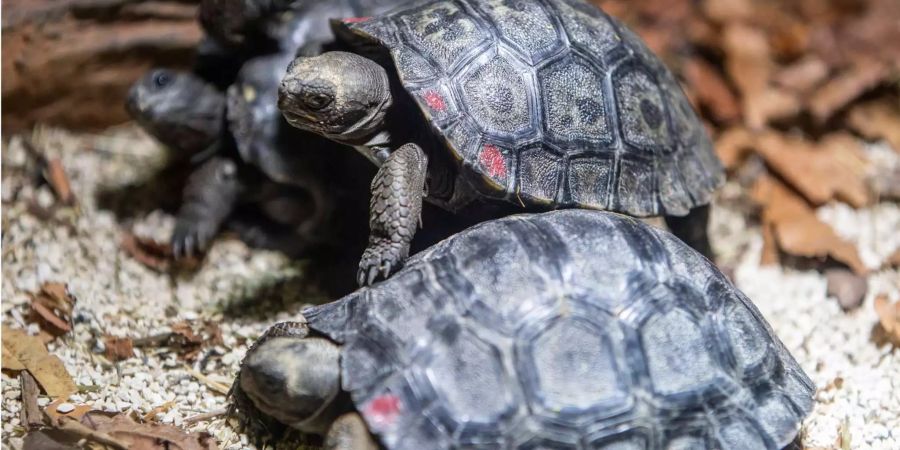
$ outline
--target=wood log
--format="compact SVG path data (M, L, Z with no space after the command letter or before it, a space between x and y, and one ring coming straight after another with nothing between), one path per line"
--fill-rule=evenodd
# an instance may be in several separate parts
M186 68L190 66L195 49L202 35L196 20L196 1L158 0L8 0L2 2L3 15L2 34L2 119L4 131L18 131L40 123L59 125L74 129L98 129L130 120L123 105L130 85L148 69L155 66Z

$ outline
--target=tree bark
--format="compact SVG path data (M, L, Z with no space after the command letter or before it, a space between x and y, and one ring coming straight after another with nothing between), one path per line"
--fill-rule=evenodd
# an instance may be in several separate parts
M2 2L3 14L2 37L2 115L4 131L17 131L39 123L59 125L74 129L97 129L129 120L123 104L130 85L148 69L155 66L189 67L196 47L202 34L196 20L196 2L169 0L7 0Z

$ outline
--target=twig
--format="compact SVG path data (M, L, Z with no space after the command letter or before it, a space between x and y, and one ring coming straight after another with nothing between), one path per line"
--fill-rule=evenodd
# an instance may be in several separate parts
M102 444L117 449L124 450L128 450L129 445L118 440L108 434L93 430L72 418L62 416L59 420L58 429L72 433L84 439Z
M228 410L227 408L222 408L205 413L192 416L187 418L183 420L183 423L188 424L192 424L197 422L206 421L222 416L227 414Z
M230 388L221 383L212 380L203 374L197 371L186 365L184 367L186 371L198 380L203 383L213 391L224 395L228 395Z
M176 403L173 401L169 401L161 405L154 408L143 416L142 418L144 422L148 422L154 419L157 414L165 412L172 408Z
M43 426L43 414L37 402L39 392L39 388L35 379L27 370L21 370L19 378L20 378L22 401L23 406L21 420L23 424L30 430Z

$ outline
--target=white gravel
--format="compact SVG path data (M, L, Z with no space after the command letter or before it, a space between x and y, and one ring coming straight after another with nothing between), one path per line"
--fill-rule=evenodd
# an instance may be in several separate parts
M124 228L165 241L172 228L173 218L157 210L121 223L112 211L98 209L94 193L139 182L165 163L164 152L135 128L125 127L97 136L73 135L57 130L43 130L34 138L48 153L61 155L80 205L77 210L60 210L52 221L42 221L26 211L31 201L46 207L55 201L47 187L34 189L25 168L27 157L17 141L3 142L2 219L3 324L38 331L26 321L29 292L36 290L44 280L66 282L77 300L74 332L50 344L50 351L60 357L82 391L68 399L71 404L89 403L98 409L145 414L172 401L172 407L156 415L158 421L183 426L185 418L225 407L224 398L190 373L199 372L215 382L229 385L248 343L270 324L290 318L306 303L322 300L319 294L304 288L303 262L291 262L277 253L251 250L236 240L218 240L204 266L193 278L173 277L152 271L125 255L118 247ZM871 338L877 319L871 301L879 292L900 301L900 274L896 269L876 271L869 277L869 292L862 308L847 314L826 293L825 277L817 272L758 266L761 243L759 230L725 201L714 210L714 248L734 267L737 285L753 299L818 387L817 406L804 425L803 442L809 448L900 449L900 355L888 345L877 346ZM865 264L874 269L900 245L900 209L897 204L883 203L858 211L837 203L819 209L818 216L835 228L840 235L858 244ZM135 349L136 357L114 364L103 357L103 335L138 338L161 333L180 320L216 322L221 327L224 345L207 349L191 367L165 349ZM20 395L17 379L2 374L3 448L20 448L24 431L19 423ZM246 437L235 432L223 418L192 424L189 429L213 432L223 448L249 448ZM726 199L738 193L736 185L728 185L722 195ZM896 153L880 151L878 158L896 158ZM42 407L50 402L46 397L38 399Z

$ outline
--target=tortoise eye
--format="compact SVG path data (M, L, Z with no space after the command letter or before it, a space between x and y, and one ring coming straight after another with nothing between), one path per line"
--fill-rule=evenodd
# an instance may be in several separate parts
M160 72L154 76L153 81L154 86L158 88L162 88L166 86L171 82L171 78L168 74L164 72Z
M310 109L315 110L320 110L329 105L333 100L331 96L327 94L323 93L314 93L304 96L304 102L306 106Z

